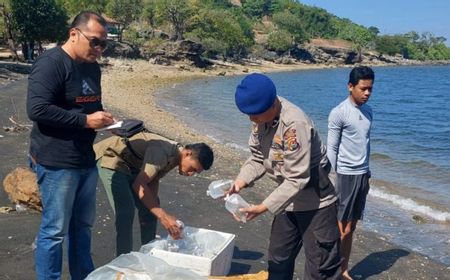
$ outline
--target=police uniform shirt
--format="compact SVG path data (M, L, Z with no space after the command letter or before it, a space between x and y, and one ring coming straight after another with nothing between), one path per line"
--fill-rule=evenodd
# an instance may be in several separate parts
M326 150L312 122L306 114L299 108L285 99L278 97L281 103L281 111L278 119L270 124L254 124L249 141L251 156L243 165L237 178L242 180L249 184L266 173L278 184L277 188L262 202L272 213L277 214L284 210L289 211L305 211L319 209L334 203L336 199L333 187L328 178Z

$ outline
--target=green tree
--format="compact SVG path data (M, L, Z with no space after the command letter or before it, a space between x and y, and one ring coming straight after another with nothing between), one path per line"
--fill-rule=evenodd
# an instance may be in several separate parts
M381 53L390 55L401 54L404 56L406 52L406 48L408 41L404 36L400 35L384 35L382 36L378 36L376 39L376 50Z
M313 37L332 38L336 36L337 32L332 22L333 16L325 10L320 8L307 6L305 5L299 4L292 9L292 13L301 19L304 32L308 34L309 37Z
M58 4L63 5L67 11L70 16L72 17L76 15L82 11L87 11L87 10L96 12L101 14L104 13L109 2L109 0L57 0ZM38 2L40 1L36 1L34 2Z
M191 39L196 40L203 44L207 51L206 55L212 57L218 54L222 55L225 57L233 57L237 59L246 54L248 49L253 43L253 36L251 26L245 18L241 15L232 13L231 11L219 9L213 10L204 9L199 11L193 19L189 33L186 35Z
M181 40L185 37L183 35L187 26L188 19L192 16L193 12L187 0L158 0L156 4L156 14L160 21L163 21L167 20L171 25L174 31L177 40Z
M368 29L369 33L370 32L375 36L377 36L380 32L378 28L373 26L370 26Z
M250 17L253 18L260 18L266 15L269 15L270 13L272 1L270 0L244 0L246 1L241 1L242 3L242 8L245 14Z
M362 60L362 52L370 45L375 41L375 35L366 28L360 25L355 24L347 19L335 19L336 28L338 32L338 38L344 39L352 42L354 48L358 54L358 61L361 62Z
M288 11L283 12L278 12L273 15L273 21L279 29L283 30L291 34L292 38L292 43L297 44L301 43L309 39L304 31L303 24L300 18Z
M142 19L146 21L151 27L154 27L156 22L156 1L154 0L145 0L143 6Z
M40 50L43 41L62 41L66 35L67 29L67 23L68 17L65 10L53 0L42 0L38 1L30 0L22 0L20 1L11 1L11 9L14 29L17 30L19 41L22 45L23 54L25 59L34 59L34 44L37 43Z
M293 47L293 43L291 34L284 30L277 30L268 34L267 47L269 50L273 50L277 52L285 52L289 50Z
M13 52L16 60L20 60L17 51L17 38L16 40L17 35L14 29L13 24L13 18L9 1L5 0L0 1L0 12L2 27L3 27L2 34L3 40L5 40L7 44L9 49Z
M450 58L450 48L448 47L443 43L438 43L429 49L427 57L432 60L449 60Z
M119 41L122 41L122 36L123 30L127 28L132 22L140 18L143 8L143 4L142 0L111 0L107 7L107 11L108 15L112 16L113 18L121 23L120 29L118 30L119 34Z

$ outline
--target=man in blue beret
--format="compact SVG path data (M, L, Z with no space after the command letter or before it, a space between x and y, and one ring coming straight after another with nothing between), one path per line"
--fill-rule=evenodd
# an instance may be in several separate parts
M265 75L254 73L245 77L237 87L234 99L239 110L248 116L253 123L253 127L249 142L251 155L241 168L240 172L229 191L230 194L238 192L266 174L275 181L276 185L271 194L258 205L239 209L247 215L247 220L251 220L268 210L274 214L269 245L268 262L269 279L293 279L295 260L303 244L306 257L304 273L304 279L341 279L340 240L339 230L336 217L336 198L333 186L328 178L330 167L326 154L326 150L312 121L302 110L277 94L275 84Z

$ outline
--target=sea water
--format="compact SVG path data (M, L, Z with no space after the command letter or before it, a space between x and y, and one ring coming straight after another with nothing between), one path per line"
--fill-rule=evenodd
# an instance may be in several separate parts
M450 82L450 66L405 66L401 67L374 67L376 77L372 95L368 103L373 109L373 127L371 133L371 152L370 165L372 173L371 185L364 219L361 225L362 229L375 232L383 236L388 240L446 264L450 264ZM238 111L234 103L234 91L244 76L235 76L193 81L163 89L159 94L159 105L178 116L199 133L206 134L220 143L236 148L244 154L248 152L247 144L251 126L248 117ZM347 87L349 68L336 68L335 69L307 70L268 74L276 84L278 93L303 109L314 121L324 143L326 143L327 127L327 120L330 110L348 96Z

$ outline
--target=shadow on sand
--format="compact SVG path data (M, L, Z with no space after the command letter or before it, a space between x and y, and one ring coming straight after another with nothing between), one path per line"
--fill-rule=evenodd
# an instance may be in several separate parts
M29 74L31 69L32 64L22 63L10 61L0 61L0 69L5 69L9 71L14 73L25 74Z
M250 261L261 259L264 255L263 253L255 251L244 250L240 250L236 245L234 248L233 256L233 260L229 274L230 275L232 275L245 274L249 272L252 266L251 264L248 264L240 262L236 262L237 260Z
M397 260L410 254L411 253L407 251L402 249L393 249L384 251L372 253L359 262L350 270L350 274L352 275L354 279L366 279L372 276L377 275L381 273L390 269L394 264Z

